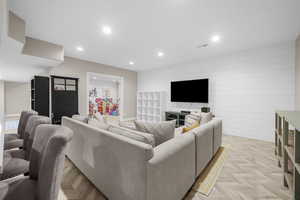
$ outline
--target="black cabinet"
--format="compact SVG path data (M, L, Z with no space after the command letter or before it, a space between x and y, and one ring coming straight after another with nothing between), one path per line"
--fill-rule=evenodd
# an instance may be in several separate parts
M166 121L175 120L176 120L176 127L179 127L184 125L185 120L185 116L189 114L190 113L174 112L167 112L165 113Z
M52 111L52 123L55 124L61 124L61 119L63 116L72 117L72 115L77 114L78 114L78 79L69 77L51 76L51 89Z
M31 109L37 111L39 115L48 116L49 116L49 79L48 77L38 76L34 76L34 77L31 81Z

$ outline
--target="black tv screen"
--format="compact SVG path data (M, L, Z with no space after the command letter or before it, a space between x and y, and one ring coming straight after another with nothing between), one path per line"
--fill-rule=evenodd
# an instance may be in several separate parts
M197 80L177 81L171 82L171 102L182 102L201 103L208 103L209 89L209 79L199 79Z

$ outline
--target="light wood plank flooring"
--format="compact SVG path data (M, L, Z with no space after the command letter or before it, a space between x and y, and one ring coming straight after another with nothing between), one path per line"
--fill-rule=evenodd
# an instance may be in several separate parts
M208 197L202 195L192 190L190 190L184 200L267 200L287 200L291 198L289 191L282 186L282 169L277 166L277 160L274 154L274 143L261 141L232 136L223 136L223 144L230 144L230 151L229 156L212 192ZM66 161L64 172L64 177L60 194L59 200L102 200L106 198L89 182L71 162Z

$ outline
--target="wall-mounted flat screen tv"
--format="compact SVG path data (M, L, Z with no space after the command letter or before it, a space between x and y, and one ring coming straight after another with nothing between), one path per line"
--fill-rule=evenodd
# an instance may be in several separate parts
M199 79L197 80L176 81L171 81L171 102L181 102L200 103L208 103L209 91L209 79Z

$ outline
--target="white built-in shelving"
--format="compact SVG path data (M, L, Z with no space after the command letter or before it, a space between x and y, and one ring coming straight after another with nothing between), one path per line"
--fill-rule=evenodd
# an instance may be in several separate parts
M165 108L166 103L165 100L165 92L159 91L154 92L146 91L139 91L141 92L137 92L137 120L139 120L149 122L159 122L163 121Z

